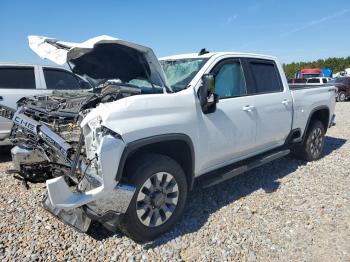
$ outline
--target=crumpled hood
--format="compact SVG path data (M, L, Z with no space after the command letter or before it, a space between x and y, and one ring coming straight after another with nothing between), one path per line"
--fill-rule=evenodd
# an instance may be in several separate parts
M157 59L154 53L150 48L109 36L101 35L87 40L81 43L77 43L63 42L56 39L42 36L28 36L29 44L30 48L43 59L48 59L60 65L70 62L73 66L73 72L82 75L86 75L94 79L119 79L125 82L134 79L149 79L154 85L163 86L168 86L166 78L162 68Z

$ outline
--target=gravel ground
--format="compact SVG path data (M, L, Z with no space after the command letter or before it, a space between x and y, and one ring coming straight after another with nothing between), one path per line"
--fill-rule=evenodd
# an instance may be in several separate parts
M190 195L185 215L173 230L151 243L140 245L119 233L110 234L98 225L94 225L88 234L78 233L51 216L39 206L45 188L43 184L35 184L27 191L20 182L4 172L11 167L8 147L0 151L0 261L19 260L23 261L42 260L87 260L95 261L114 260L177 260L181 261L206 260L281 261L350 261L350 121L350 103L337 103L337 126L330 129L327 135L324 157L317 162L306 163L286 157L206 190L197 187Z

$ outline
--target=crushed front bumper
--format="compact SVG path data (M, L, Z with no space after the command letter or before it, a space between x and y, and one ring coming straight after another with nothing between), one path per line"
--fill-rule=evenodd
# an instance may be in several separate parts
M47 210L58 218L82 232L86 232L92 220L99 220L110 229L114 224L116 215L125 213L128 208L134 194L136 188L131 185L123 184L116 180L120 160L125 149L125 143L121 138L113 132L104 133L99 130L83 126L83 132L79 145L85 140L85 150L86 154L82 154L79 146L77 148L71 166L66 165L70 171L63 176L61 176L46 180L47 190L47 194L41 205ZM55 148L55 153L66 159L72 148L70 144L43 124L38 122L23 114L22 115L20 110L16 113L13 112L13 122L22 128L30 131L33 136L38 136L45 144ZM57 164L49 159L45 159L45 154L36 149L16 147L12 151L15 170L20 173L26 164L30 164L31 168L35 163L46 163L49 167ZM38 177L37 171L33 171L31 178ZM74 181L74 187L70 187L69 180ZM50 173L50 169L44 169L45 172ZM75 170L81 176L75 176Z
M102 140L96 152L99 162L99 172L101 175L101 182L98 186L83 192L76 192L69 187L63 176L47 180L46 182L47 188L47 197L43 203L43 207L63 221L82 232L86 232L90 224L91 220L99 220L109 229L115 224L115 215L126 213L135 191L135 187L131 185L119 183L116 179L116 175L118 170L119 164L125 145L123 141L110 135L106 135ZM83 175L86 170L81 170Z
M71 226L80 232L87 232L92 221L94 220L99 222L109 230L113 231L119 223L119 216L125 213L134 194L135 188L129 185L118 185L115 189L104 196L85 205L70 209L64 209L56 207L53 205L48 195L47 194L42 202L42 207L48 211L66 224Z

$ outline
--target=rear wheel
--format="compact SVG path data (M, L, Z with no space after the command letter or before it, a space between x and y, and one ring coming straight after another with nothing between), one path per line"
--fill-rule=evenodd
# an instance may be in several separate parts
M322 123L318 120L314 120L310 123L310 127L308 130L305 138L303 142L294 149L294 156L300 159L307 161L313 161L317 160L321 157L324 145L325 133L325 129Z
M186 177L180 165L172 159L166 156L158 154L149 154L143 156L134 163L132 163L134 167L130 172L130 182L136 186L135 194L123 219L121 225L121 229L130 237L139 242L143 242L151 240L170 229L182 214L184 210L188 190Z

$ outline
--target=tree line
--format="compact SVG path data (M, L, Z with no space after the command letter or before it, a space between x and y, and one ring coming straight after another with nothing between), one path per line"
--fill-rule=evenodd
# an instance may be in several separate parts
M335 73L346 70L344 69L346 68L350 68L350 56L346 57L340 58L335 58L319 59L315 61L307 62L295 62L288 64L283 64L283 67L285 71L287 78L294 78L295 72L304 68L330 68L334 71L332 72Z

